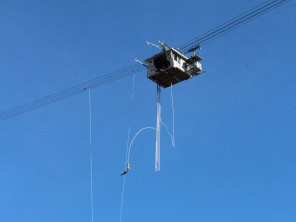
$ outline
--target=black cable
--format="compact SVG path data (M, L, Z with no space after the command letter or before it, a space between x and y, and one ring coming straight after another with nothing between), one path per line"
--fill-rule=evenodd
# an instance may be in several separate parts
M254 12L250 14L245 16L247 18L241 18L209 34L191 43L191 45L197 44L198 42L198 45L203 44L205 44L205 42L213 38L218 38L216 37L220 36L225 33L229 32L229 31L239 27L240 26L266 13L272 9L278 7L280 3L281 4L282 4L287 1L281 1L283 2L276 3L276 4L269 7L256 13L254 13ZM186 53L191 51L193 50L188 48L188 46L185 50L185 48L183 48L184 52L186 49Z
M179 48L186 53L192 48L199 44L205 43L205 41L209 40L215 37L216 39L218 34L219 36L232 30L264 14L273 9L278 7L283 4L289 1L290 0L274 0L270 1L270 0L259 5L227 22L201 35L186 43L182 44Z
M0 113L0 117L1 117L6 114L7 114L12 111L17 111L17 110L26 108L28 106L32 106L36 104L41 103L47 100L58 97L65 94L70 94L74 91L78 89L83 89L90 88L90 87L98 82L106 81L107 80L119 75L123 73L129 73L134 70L141 66L139 65L134 65L132 66L126 67L116 71L99 77L94 79L77 85L68 89L64 90L61 91L34 101L12 109L6 112Z
M132 66L126 67L111 73L107 74L86 82L84 82L75 86L50 95L34 101L20 106L12 109L15 110L24 108L27 106L31 106L37 103L43 102L45 100L53 98L59 96L63 94L71 93L71 91L75 90L78 88L89 88L89 84L90 85L99 81L103 81L104 80L112 77L115 75L121 74L123 72L128 72L133 70L139 66L140 65L134 65ZM5 114L7 113L5 112L1 113L0 112L0 117Z
M119 79L144 70L144 68L140 65L132 65L134 66L127 67L100 77L89 81L59 92L42 98L25 104L21 106L16 107L7 111L0 113L0 121L16 116L21 114L38 108L52 103L75 95L81 93L85 91L89 88L94 88L114 81Z
M244 21L239 24L235 25L235 26L227 28L227 30L224 30L222 34L221 35L224 34L225 34L245 24L252 21L253 20L262 15L267 13L271 10L281 6L281 4L282 4L284 3L280 3L276 5L271 8L270 8L259 15L255 15L248 19L248 21ZM219 37L220 37L220 34L216 34L218 35L215 35L210 38L206 41L202 41L204 42L202 44L204 45L218 38ZM289 0L284 0L287 1L291 1Z
M263 11L256 13L241 21L240 21L229 27L228 27L222 31L214 34L211 36L207 38L202 40L201 43L202 44L204 45L205 44L210 40L218 38L219 36L232 30L239 27L244 24L251 21L256 18L268 12L273 9L278 7L282 4L283 4L290 0L285 0L281 2L276 4L269 7Z
M36 103L18 110L13 110L10 112L0 117L0 121L3 120L16 116L29 111L33 110L51 103L56 102L63 99L70 97L83 92L87 89L85 88L80 88L82 89L77 89L73 91L69 94L64 94L60 95L60 96L45 100L41 103ZM131 74L131 73L124 73L126 74L122 74L119 76L113 77L112 79L108 79L108 81L105 81L97 83L91 86L91 88L97 87L111 82L116 80L127 76ZM140 70L136 70L133 72L132 73L136 73L140 71L142 71L142 69Z
M184 43L182 47L181 47L184 51L184 49L189 47L197 42L199 42L205 38L206 38L216 33L217 32L223 32L224 29L232 25L241 21L242 20L247 18L258 11L259 11L274 3L276 3L279 1L277 0L271 0L273 1L268 1L264 3L266 4L261 4L260 7L257 6L252 9L254 10L249 10L248 13L244 13L234 19L230 20L230 22L227 22L222 25L219 26L209 32L198 37L188 43L187 42L185 46Z
M219 25L212 29L192 39L191 40L180 45L179 46L178 48L183 48L188 47L186 46L192 42L196 41L206 35L208 35L208 34L213 32L219 28L226 25L243 16L246 14L247 14L260 7L263 5L264 5L271 1L275 1L273 0L268 0L256 6L241 14L227 21L220 25Z

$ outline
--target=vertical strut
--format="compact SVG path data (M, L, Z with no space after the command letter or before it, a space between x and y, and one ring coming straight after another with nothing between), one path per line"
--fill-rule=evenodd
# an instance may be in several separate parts
M155 161L155 171L159 171L160 169L160 137L161 119L161 105L160 101L161 97L161 92L160 85L157 85L157 103L156 105L157 109L156 126L156 144Z

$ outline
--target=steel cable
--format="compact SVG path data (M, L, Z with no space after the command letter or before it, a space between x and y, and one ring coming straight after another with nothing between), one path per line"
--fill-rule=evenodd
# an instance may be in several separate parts
M48 96L42 98L25 104L21 106L16 107L7 111L0 113L0 121L10 118L41 107L58 101L78 94L84 92L90 88L94 88L114 81L130 75L134 73L137 73L145 69L139 65L132 65L134 66L127 67L103 76L97 78L70 88Z
M204 44L208 41L232 30L246 23L251 21L256 18L266 13L271 10L276 8L288 2L290 0L273 0L271 1L267 1L236 17L221 25L220 25L213 29L195 38L190 41L179 46L179 47L182 51L186 53L196 46L200 44Z

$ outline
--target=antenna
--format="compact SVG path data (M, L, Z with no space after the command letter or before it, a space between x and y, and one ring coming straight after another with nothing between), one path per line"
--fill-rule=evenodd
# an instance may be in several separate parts
M136 58L135 57L134 61L137 62L147 68L148 68L148 66Z
M153 43L146 41L147 45L151 45L159 49L161 49L161 47Z
M162 42L160 41L157 42L162 46L165 51L168 50L172 49L171 48Z

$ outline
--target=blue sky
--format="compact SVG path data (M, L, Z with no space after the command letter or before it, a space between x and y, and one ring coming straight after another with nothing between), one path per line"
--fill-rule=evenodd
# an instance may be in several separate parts
M126 188L122 221L209 221L295 221L296 178L295 145L296 118L295 69L296 25L295 2L291 2L202 47L203 67L209 72L174 87L176 148L172 148L167 134L161 131L161 170L154 173L155 132L147 131L136 139L131 155L131 170L126 178ZM89 130L88 97L86 93L35 110L0 123L1 152L0 157L0 221L91 221L90 200L90 169L89 153L93 153L94 221L119 221L122 183L123 178L119 176L124 167L128 125L133 135L142 127L156 125L156 85L146 78L146 72L136 74L135 87L135 98L132 109L130 103L132 81L131 77L92 90L92 130L93 143L89 144ZM145 40L155 42L161 40L172 46L179 45L260 3L258 0L241 1L227 0L191 1L117 1L4 1L0 2L0 65L1 69L0 110L3 111L132 64L134 57L144 60L158 51L146 45ZM162 90L162 119L172 128L170 100L170 90Z

